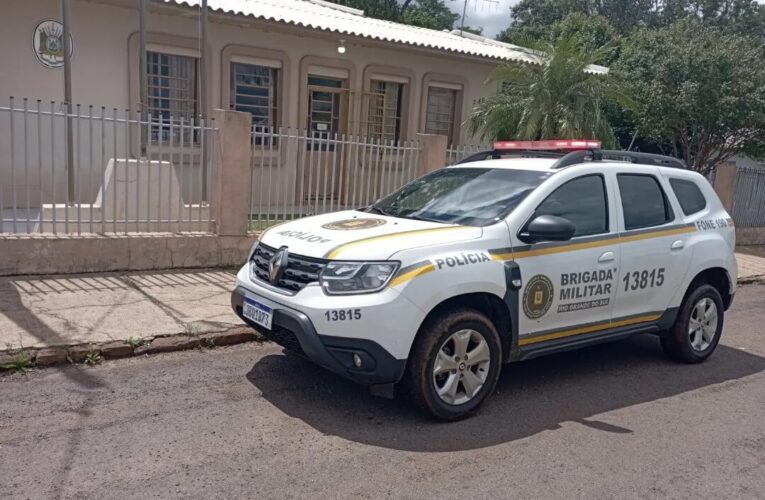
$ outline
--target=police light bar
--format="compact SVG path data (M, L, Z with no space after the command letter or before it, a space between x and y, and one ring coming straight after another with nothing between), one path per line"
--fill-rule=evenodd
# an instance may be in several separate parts
M600 149L602 144L601 141L582 139L566 139L564 140L550 140L528 141L499 141L494 143L494 150L569 150Z

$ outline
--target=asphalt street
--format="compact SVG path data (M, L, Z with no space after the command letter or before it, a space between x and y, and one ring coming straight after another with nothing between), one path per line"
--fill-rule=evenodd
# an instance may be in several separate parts
M646 336L506 366L495 395L473 419L451 424L432 422L399 401L375 398L363 389L267 343L113 361L94 368L71 366L0 376L0 498L378 498L383 497L472 498L765 498L765 286L740 287L718 350L705 364L690 366L667 361L654 337Z

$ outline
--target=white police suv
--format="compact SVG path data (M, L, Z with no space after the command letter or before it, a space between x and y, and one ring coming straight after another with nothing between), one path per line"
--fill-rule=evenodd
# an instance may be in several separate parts
M503 364L641 333L657 333L668 356L690 363L703 361L715 351L736 286L735 236L733 222L708 182L675 159L657 155L600 150L597 141L532 141L496 143L495 149L474 155L454 166L434 171L367 207L291 221L265 231L238 275L231 302L237 315L268 338L340 375L387 392L398 383L419 407L439 419L452 420L468 415L493 391Z

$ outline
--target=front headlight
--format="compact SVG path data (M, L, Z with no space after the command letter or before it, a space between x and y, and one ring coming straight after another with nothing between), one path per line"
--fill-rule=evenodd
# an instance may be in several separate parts
M384 288L400 266L398 262L329 262L321 273L320 280L322 287L326 293L332 295L367 293L376 292Z

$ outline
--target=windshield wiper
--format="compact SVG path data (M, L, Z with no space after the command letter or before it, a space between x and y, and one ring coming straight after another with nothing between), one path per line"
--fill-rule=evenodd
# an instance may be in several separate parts
M373 211L381 215L388 216L392 216L391 214L382 209L375 205L370 205L372 206L367 207L367 211Z
M445 221L424 217L419 215L409 214L410 215L403 216L401 217L417 220L436 223L444 224L448 224L450 223Z

